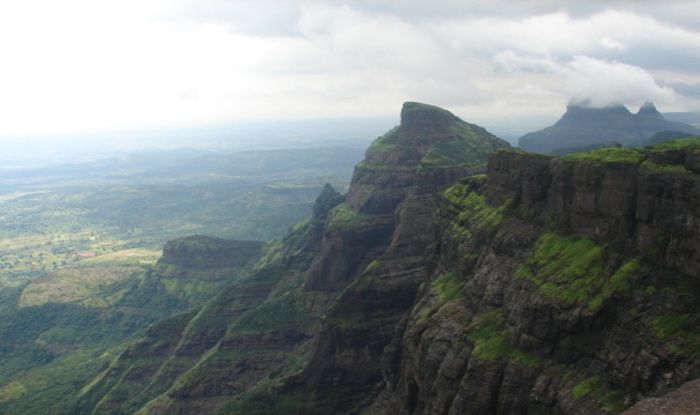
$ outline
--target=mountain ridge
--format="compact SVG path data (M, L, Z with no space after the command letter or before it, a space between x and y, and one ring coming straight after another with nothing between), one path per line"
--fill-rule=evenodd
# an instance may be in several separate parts
M150 399L140 398L140 413L190 413L199 411L245 413L303 410L307 412L336 410L343 405L354 406L381 376L381 350L391 337L394 323L411 304L419 283L426 271L422 254L432 241L432 208L438 190L467 175L484 171L487 151L506 146L505 142L439 108L419 103L407 103L402 109L401 124L380 138L367 150L366 159L357 166L347 195L343 198L327 186L317 201L312 218L294 227L283 241L271 244L248 278L228 288L193 317L178 343L188 348L171 344L157 360L160 367L138 369L140 355L126 354L112 372L100 378L83 398L83 411L110 395L146 384L162 384L151 391ZM353 343L345 343L346 352L359 357L367 346L374 350L365 363L362 377L371 381L358 383L353 377L337 379L336 385L346 389L343 399L329 400L329 394L341 398L336 391L321 388L313 392L314 399L293 398L326 383L328 374L344 370L343 360L323 358L343 331L352 330L353 324L365 310L349 307L359 295L362 299L395 297L398 301L372 310L378 318L367 330L379 330L369 346ZM434 149L457 143L478 147L477 155L461 153L447 157L435 157ZM121 411L131 404L110 398L110 406L94 406L95 413ZM147 354L158 342L154 337L140 348ZM367 290L364 281L377 280L376 289ZM182 368L178 369L167 361L179 361ZM302 372L294 373L295 367L302 362ZM157 373L171 374L167 380ZM277 402L271 396L282 396ZM134 379L126 383L118 379Z
M624 105L618 104L600 108L589 107L582 104L569 104L566 111L558 121L553 125L540 130L523 135L519 140L519 147L524 150L548 154L549 153L565 154L576 148L590 146L608 146L614 143L632 147L647 145L646 141L655 134L664 131L678 131L690 134L700 134L700 130L688 124L666 120L651 102L646 102L640 108L636 114L631 113Z

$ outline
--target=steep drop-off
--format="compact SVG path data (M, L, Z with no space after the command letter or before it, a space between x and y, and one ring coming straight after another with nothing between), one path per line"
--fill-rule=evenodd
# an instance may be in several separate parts
M437 264L418 301L401 325L384 358L385 388L365 410L364 414L590 414L617 413L644 397L664 394L700 374L700 140L685 140L641 151L613 148L556 158L510 151L498 152L489 162L488 175L469 178L447 190L439 209L439 240Z

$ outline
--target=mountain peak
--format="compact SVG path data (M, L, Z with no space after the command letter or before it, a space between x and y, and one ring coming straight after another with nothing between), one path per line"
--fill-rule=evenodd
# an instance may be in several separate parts
M646 116L663 117L652 102L646 101L640 108L637 113L638 116Z
M520 138L519 145L523 150L546 153L564 154L584 148L592 148L606 146L613 142L626 146L637 146L644 145L649 138L661 131L674 131L694 134L697 129L690 125L676 122L667 121L651 102L644 103L636 114L631 113L623 104L616 104L601 108L591 107L588 102L570 102L564 115L553 125L525 135Z
M316 200L313 206L313 217L320 220L325 219L330 211L332 209L343 201L343 196L338 192L328 183L326 183L322 191Z
M570 103L567 107L566 112L562 118L563 119L567 118L567 116L577 116L580 114L587 117L592 115L607 114L611 114L628 115L632 113L622 104L612 104L602 107L594 107L579 103Z
M440 129L445 126L449 125L459 119L448 111L439 107L427 104L416 102L404 102L401 112L401 128L410 130L433 131L436 127Z

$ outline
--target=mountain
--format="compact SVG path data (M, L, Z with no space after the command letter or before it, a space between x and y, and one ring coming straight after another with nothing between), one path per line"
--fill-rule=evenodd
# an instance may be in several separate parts
M687 132L677 131L663 131L653 135L647 140L645 144L649 146L659 144L665 142L689 137L689 134Z
M345 196L326 185L314 204L310 217L289 229L285 237L266 245L258 261L216 288L203 303L172 313L87 370L79 368L78 392L54 396L66 413L81 414L462 414L607 414L642 408L643 413L663 414L663 399L692 399L700 366L700 139L674 140L643 149L615 147L558 157L527 153L437 107L410 102L403 105L400 125L375 140L355 169L350 187ZM201 271L210 263L228 265L226 258L237 256L238 248L194 238L167 244L157 274L175 277L169 266ZM0 411L19 414L43 412L26 402L13 404L24 383L0 385ZM55 383L65 382L67 373L56 373Z
M692 125L700 129L700 112L669 112L663 114L666 119L672 121L680 122Z
M380 378L382 349L391 339L395 325L412 304L420 284L428 275L424 254L435 247L433 212L441 190L467 175L483 172L488 154L508 145L482 128L463 121L443 109L419 103L405 103L401 113L401 124L376 140L367 151L365 160L357 165L348 193L344 198L327 186L317 201L310 219L295 226L283 240L270 244L250 275L225 289L193 315L176 316L150 329L146 336L124 352L82 392L78 408L80 413L196 413L220 411L246 414L299 411L330 413L353 406L366 398ZM337 348L345 349L348 359L325 358ZM350 356L363 359L360 366ZM353 376L338 376L346 371Z
M603 108L594 108L576 104L570 104L562 118L553 125L538 131L526 134L519 139L519 147L527 151L543 153L567 154L588 147L605 147L614 144L620 144L626 146L640 146L645 144L647 139L660 131L676 131L692 134L700 134L700 129L684 123L666 120L652 103L645 103L635 115L622 105L615 105Z

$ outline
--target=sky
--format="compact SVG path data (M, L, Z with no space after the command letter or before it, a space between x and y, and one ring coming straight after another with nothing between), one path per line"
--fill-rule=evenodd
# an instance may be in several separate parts
M36 0L0 1L0 138L189 126L245 121L397 116L402 102L412 99L445 107L469 122L503 125L559 116L570 100L587 101L595 107L621 102L634 109L645 101L654 101L661 111L700 111L700 1L642 1L456 0L240 1L208 0Z

